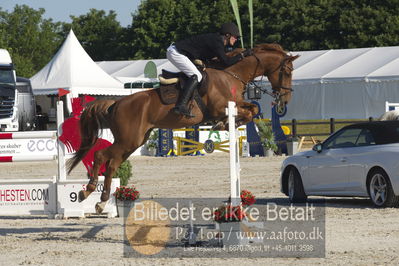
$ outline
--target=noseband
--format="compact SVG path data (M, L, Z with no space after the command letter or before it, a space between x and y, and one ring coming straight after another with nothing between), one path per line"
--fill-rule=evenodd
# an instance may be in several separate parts
M286 63L289 58L289 56L285 55L285 56L280 62L279 66L272 71L265 75L267 75L268 76L279 70L279 77L278 86L272 86L272 92L270 92L266 89L262 89L258 86L254 85L257 87L262 91L276 99L281 99L281 97L288 94L289 93L293 92L293 88L287 87L282 86L283 78L283 73L286 68L288 68L291 72L294 69L286 65ZM257 61L257 65L255 71L253 79L255 78L256 72L259 65L262 65L259 58L254 54L253 54L255 57ZM280 93L281 88L282 89L289 91L289 92Z
M286 87L282 86L283 78L283 73L285 70L286 69L290 70L292 72L293 70L294 69L286 65L286 63L289 58L289 56L285 55L285 56L281 61L278 67L272 71L267 74L267 76L271 74L272 74L278 70L279 70L279 75L278 86L276 86L272 87L273 93L278 93L280 97L281 96L288 94L288 92L281 94L277 91L279 91L279 89L282 89L287 90L291 92L294 90L290 87ZM258 57L257 60L259 60Z

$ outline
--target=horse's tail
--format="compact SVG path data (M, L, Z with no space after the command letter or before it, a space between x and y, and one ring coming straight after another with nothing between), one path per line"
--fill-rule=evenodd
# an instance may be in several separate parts
M104 128L104 124L110 120L106 119L109 117L113 110L112 105L116 102L113 100L98 100L88 104L88 105L82 113L80 117L79 125L80 129L81 143L79 149L72 158L68 160L67 164L68 174L72 171L81 160L85 157L88 152L95 144L98 138L98 133L100 129Z

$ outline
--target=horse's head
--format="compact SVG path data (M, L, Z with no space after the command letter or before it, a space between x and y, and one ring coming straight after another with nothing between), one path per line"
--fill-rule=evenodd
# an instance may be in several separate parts
M262 44L255 47L253 51L254 55L258 61L263 67L263 75L267 76L272 86L273 93L278 100L284 103L288 103L291 99L292 87L292 81L293 61L299 57L299 55L293 56L288 54L282 49L280 45L274 44Z

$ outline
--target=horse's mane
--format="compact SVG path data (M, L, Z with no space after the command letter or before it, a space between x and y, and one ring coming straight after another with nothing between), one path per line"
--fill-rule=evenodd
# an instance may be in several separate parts
M287 55L287 53L279 44L273 43L272 44L268 43L263 43L265 44L260 44L256 45L253 49L254 52L265 52L269 51L273 52L277 52L285 56ZM221 63L217 58L216 60L212 60L208 61L206 65L210 68L221 69L225 69L226 67L225 65ZM241 48L237 48L225 54L229 57L230 57L234 56L244 51L246 49Z
M269 51L275 51L281 53L281 54L286 55L287 53L279 44L273 43L271 44L265 43L263 44L259 44L254 47L254 52Z

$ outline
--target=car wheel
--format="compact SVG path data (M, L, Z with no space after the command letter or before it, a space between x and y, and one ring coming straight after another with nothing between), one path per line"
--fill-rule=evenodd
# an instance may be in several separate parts
M305 202L307 199L307 195L305 194L301 178L298 172L295 168L291 168L289 172L288 181L288 192L289 200L294 203L299 202Z
M369 188L369 192L370 198L374 205L378 207L396 207L399 203L399 196L395 196L389 178L385 172L379 169L372 172L370 179Z

